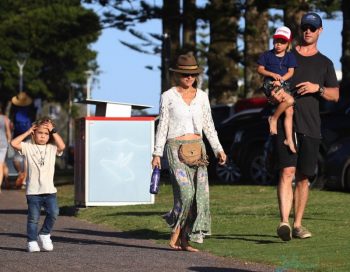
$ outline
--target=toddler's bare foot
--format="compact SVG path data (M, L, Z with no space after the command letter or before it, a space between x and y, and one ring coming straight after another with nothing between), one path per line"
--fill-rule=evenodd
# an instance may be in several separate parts
M270 130L270 134L272 135L276 135L277 133L277 120L272 116L271 115L268 119Z
M297 153L293 140L289 139L291 140L285 139L284 144L288 146L292 153Z

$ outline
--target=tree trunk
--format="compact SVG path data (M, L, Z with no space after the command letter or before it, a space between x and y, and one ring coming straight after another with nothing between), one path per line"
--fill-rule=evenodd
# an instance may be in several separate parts
M208 57L209 94L210 99L213 104L223 103L223 104L235 102L238 86L238 70L239 54L237 48L238 23L240 12L235 0L211 0L209 6L210 36L210 41Z
M196 0L183 0L183 51L187 52L191 51L195 53L196 49Z
M244 97L251 97L255 92L259 90L262 85L262 78L257 72L257 62L259 55L268 49L269 45L269 34L268 21L269 17L268 12L268 6L263 6L259 7L256 2L258 0L246 0L245 19L244 42Z
M347 0L342 0L343 21L342 40L342 56L341 58L342 68L341 94L340 92L341 102L343 105L346 104L348 105L350 101L350 91L349 93L350 87L350 2Z
M300 25L301 19L304 14L310 10L310 7L308 3L308 0L288 0L290 1L286 1L284 8L284 24L290 28L291 30L293 41L293 45L299 44L301 41L301 36Z
M170 86L169 68L175 61L175 59L179 51L180 45L180 4L179 0L163 0L163 16L162 20L163 26L163 33L162 56L162 61L161 65L162 69L161 74L161 86L162 92L166 91Z

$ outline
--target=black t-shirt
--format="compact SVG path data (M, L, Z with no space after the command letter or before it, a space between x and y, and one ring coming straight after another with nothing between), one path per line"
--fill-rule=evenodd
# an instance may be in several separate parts
M338 83L332 61L319 52L315 55L306 57L301 55L295 50L293 51L297 60L298 65L291 80L291 86L294 86L302 82L306 82L308 81L326 87L338 87ZM301 133L314 138L321 139L321 123L319 109L319 100L322 99L318 93L314 93L296 97L296 102L294 114L295 127L296 133Z

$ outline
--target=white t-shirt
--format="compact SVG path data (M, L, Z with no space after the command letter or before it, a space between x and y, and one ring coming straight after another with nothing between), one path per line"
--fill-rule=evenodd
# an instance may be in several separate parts
M26 142L22 142L21 147L22 151L20 152L25 156L28 166L28 173L26 195L46 194L50 194L58 192L54 185L54 175L56 155L61 156L63 152L57 155L57 146L52 144L40 145L35 144Z

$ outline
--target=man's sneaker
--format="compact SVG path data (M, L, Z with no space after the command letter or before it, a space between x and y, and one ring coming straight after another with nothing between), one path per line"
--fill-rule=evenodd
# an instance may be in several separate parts
M290 241L292 237L291 235L292 233L291 228L289 224L284 222L281 222L277 229L277 235L284 241Z
M28 242L27 247L27 251L32 253L33 252L40 252L40 248L37 242L38 241L30 241L32 242Z
M53 250L53 246L52 241L50 238L50 234L45 234L47 235L41 234L39 234L39 240L41 244L42 249L45 251L51 251Z
M294 238L298 238L303 239L308 238L312 236L311 232L306 229L305 227L301 226L297 228L293 228L292 235Z

